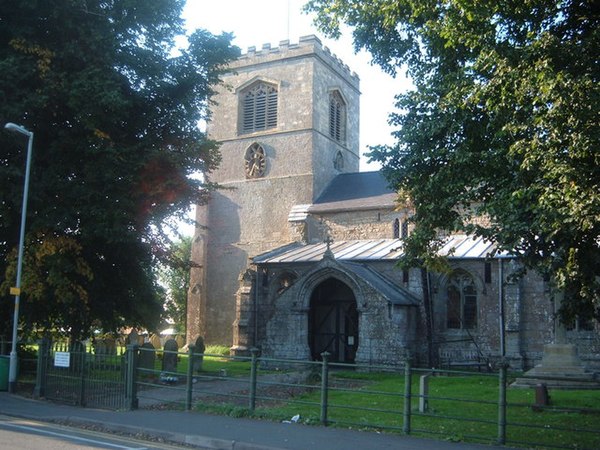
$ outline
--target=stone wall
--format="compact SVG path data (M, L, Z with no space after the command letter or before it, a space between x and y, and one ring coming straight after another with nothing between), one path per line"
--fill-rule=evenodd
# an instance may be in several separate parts
M328 236L336 240L357 240L380 239L390 239L394 237L394 220L398 218L401 222L409 216L406 210L394 211L390 211L390 209L373 209L371 210L357 210L316 215L312 216L315 226L314 231L310 238L312 242L322 241Z

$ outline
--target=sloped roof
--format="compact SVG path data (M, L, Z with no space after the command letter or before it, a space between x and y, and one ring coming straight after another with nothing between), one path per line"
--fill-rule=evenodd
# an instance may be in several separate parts
M332 212L344 210L356 210L394 207L395 203L396 195L395 191L389 188L388 183L383 176L380 171L368 172L346 173L337 176L332 180L322 193L309 208L309 212L313 213L324 212Z
M401 239L374 239L372 240L342 240L331 243L330 248L336 260L343 261L388 261L398 260L403 254L403 244ZM467 259L477 259L505 257L510 256L505 253L498 253L494 244L481 238L464 235L453 235L448 237L446 243L439 253L442 256L447 256L452 259L456 258ZM297 263L310 262L316 262L321 260L327 248L325 243L312 244L298 243L292 243L269 252L258 255L252 259L257 264Z
M417 297L405 288L394 283L377 272L362 264L356 263L346 262L341 264L345 269L351 272L368 284L382 295L391 303L397 305L418 305L419 301Z

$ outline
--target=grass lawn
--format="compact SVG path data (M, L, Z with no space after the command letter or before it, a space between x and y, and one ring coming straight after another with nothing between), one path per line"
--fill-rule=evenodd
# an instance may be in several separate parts
M495 443L498 436L498 380L496 376L436 376L429 379L429 409L423 413L419 413L419 376L413 376L411 411L411 434L438 437L445 440ZM535 447L561 446L567 448L600 448L600 410L588 411L600 404L600 390L581 390L577 391L551 390L551 407L540 411L533 411L534 395L533 389L509 388L507 392L507 443ZM404 389L404 377L400 375L382 374L336 373L331 378L349 378L366 382L358 387L331 391L328 398L328 420L335 426L343 426L361 429L371 428L401 433L403 425ZM257 415L279 420L300 414L305 423L318 423L320 416L320 390L292 399L301 403L282 402L279 406L256 410Z

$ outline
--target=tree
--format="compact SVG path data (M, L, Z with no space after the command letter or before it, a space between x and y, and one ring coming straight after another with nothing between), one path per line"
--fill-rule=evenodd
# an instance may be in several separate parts
M355 47L370 50L374 62L390 73L406 68L416 88L397 96L398 111L390 116L397 140L396 145L372 147L370 157L382 163L384 173L403 201L413 205L415 230L407 240L405 264L439 267L443 262L434 256L440 244L439 230L461 231L485 237L521 259L527 269L534 269L553 281L557 288L565 291L562 313L565 320L577 314L600 319L600 215L599 82L600 22L594 3L583 0L463 0L459 1L385 0L358 2L339 0L311 0L306 9L317 13L316 22L327 35L338 36L343 22L352 28Z
M0 4L0 121L20 123L35 134L27 224L21 316L25 328L67 329L73 337L85 337L93 323L110 330L123 325L155 327L162 310L155 270L156 262L168 257L168 221L173 216L184 217L190 205L203 201L210 186L192 175L212 171L219 162L218 148L198 128L199 121L206 118L209 100L227 65L239 52L227 34L216 36L200 29L189 35L187 47L176 50L174 40L184 32L181 14L184 0L108 0L17 0ZM0 334L11 328L12 303L8 291L14 280L25 159L23 137L0 132L0 223L0 284Z
M187 310L187 295L189 287L190 273L192 266L191 256L192 236L185 236L172 244L171 253L171 263L162 265L159 271L159 279L166 289L166 299L164 309L166 319L172 321L176 330L181 333L185 333L186 328Z

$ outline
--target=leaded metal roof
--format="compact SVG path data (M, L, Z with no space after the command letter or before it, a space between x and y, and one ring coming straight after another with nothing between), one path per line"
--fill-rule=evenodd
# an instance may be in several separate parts
M371 240L339 240L329 244L336 260L343 261L377 261L398 260L403 254L403 244L401 239L375 239ZM507 257L507 253L498 253L494 244L481 238L464 235L453 235L448 237L446 243L438 253L442 256L446 256L453 259L481 259L493 257ZM321 261L328 245L324 243L312 244L294 243L272 251L258 255L253 259L256 264L267 264L313 262Z

